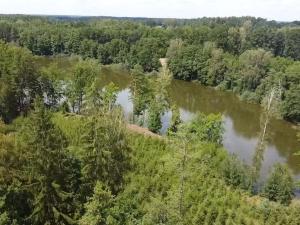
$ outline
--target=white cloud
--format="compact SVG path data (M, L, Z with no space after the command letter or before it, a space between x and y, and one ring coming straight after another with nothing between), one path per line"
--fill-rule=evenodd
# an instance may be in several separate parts
M300 0L211 0L25 0L0 0L0 13L13 14L19 13L28 14L41 14L64 15L83 15L106 16L161 17L194 18L206 16L210 17L215 16L245 16L247 15L283 21L300 20Z

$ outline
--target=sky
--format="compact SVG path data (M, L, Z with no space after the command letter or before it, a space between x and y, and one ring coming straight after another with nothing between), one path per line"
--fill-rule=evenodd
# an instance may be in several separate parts
M30 14L63 15L94 16L116 16L137 17L182 18L216 17L241 16L252 16L265 18L269 20L287 21L300 20L300 0L0 0L0 14Z

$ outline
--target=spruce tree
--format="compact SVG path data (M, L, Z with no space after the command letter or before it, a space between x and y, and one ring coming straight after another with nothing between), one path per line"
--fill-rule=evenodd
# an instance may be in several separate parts
M150 93L149 87L149 83L148 79L143 72L143 68L139 65L135 65L133 69L131 71L131 75L132 79L130 87L132 97L133 105L133 113L135 116L139 116L143 114L145 112L147 105L149 102L149 91Z
M169 135L173 133L176 133L178 129L178 127L182 122L181 118L180 117L180 112L177 106L175 104L172 108L172 116L169 128L168 129L168 133Z
M148 119L147 123L148 127L149 130L155 133L158 133L162 127L161 118L162 110L158 102L157 103L155 99L151 102L148 112Z
M273 201L277 201L282 203L283 204L288 204L291 202L293 195L293 179L287 167L285 166L280 164L276 164L274 167L272 172L265 185L263 189L263 196L264 196Z
M73 193L78 185L78 177L76 174L76 166L74 162L66 153L67 142L61 131L51 122L51 113L46 110L41 99L37 99L35 105L35 109L28 119L28 121L18 134L17 139L19 148L25 148L26 163L24 167L24 172L27 176L27 184L23 187L27 187L33 197L32 204L32 212L30 218L33 224L71 224L74 222L72 218L75 207L75 197Z
M95 181L99 180L108 185L114 194L121 189L123 180L123 173L128 169L129 163L129 150L125 136L125 127L122 113L118 109L114 109L109 114L101 112L101 111L86 118L84 123L85 131L81 138L83 144L81 154L82 163L83 165L82 172L85 182L89 186L86 188L90 189L95 185Z
M95 186L94 188L93 195L84 206L85 210L84 214L79 221L79 225L103 225L114 224L116 223L112 223L116 220L111 216L113 204L113 197L111 193L101 182L97 181Z

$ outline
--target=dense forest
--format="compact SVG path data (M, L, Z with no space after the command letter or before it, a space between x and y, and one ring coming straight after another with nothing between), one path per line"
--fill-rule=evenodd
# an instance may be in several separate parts
M159 19L123 19L88 17L45 17L23 16L0 16L0 38L7 42L13 42L20 46L28 48L34 55L42 55L73 54L80 55L84 58L94 58L103 64L121 63L132 69L138 63L147 72L159 69L159 58L167 57L170 70L176 79L195 80L202 84L216 87L223 90L232 90L243 98L249 101L261 103L271 88L275 86L281 90L279 115L286 120L300 122L300 80L300 33L299 22L283 23L250 17L234 18L206 18L191 20Z
M275 115L294 122L300 122L300 28L298 22L284 23L249 17L235 18L206 18L191 20L128 18L90 18L15 16L0 16L0 122L0 224L27 225L38 225L75 224L82 225L185 224L226 225L285 224L296 225L300 223L300 202L294 198L295 183L289 170L285 165L276 164L262 187L258 187L258 181L269 118ZM167 90L173 78L196 82L223 90L231 90L244 99L263 104L262 130L252 165L247 165L236 156L228 153L222 146L224 128L221 115L198 113L193 120L184 123L181 119L178 107L170 101ZM133 114L129 121L125 120L121 107L116 102L119 87L112 83L104 86L101 80L102 69L109 64L119 64L130 71L130 89L133 106ZM40 64L42 57L64 55L74 61L74 65L63 69L56 64ZM166 135L159 135L162 114L169 109L173 112L171 122ZM148 128L146 135L129 127L132 123ZM164 57L166 64L159 62Z

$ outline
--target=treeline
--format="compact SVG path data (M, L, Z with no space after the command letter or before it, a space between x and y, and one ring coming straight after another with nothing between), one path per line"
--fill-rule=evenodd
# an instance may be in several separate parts
M80 55L84 58L94 58L103 64L121 63L132 69L136 64L141 65L144 71L149 72L160 68L159 58L169 57L169 67L175 78L186 80L197 80L203 84L213 86L225 90L232 90L238 94L244 99L254 102L261 103L271 87L276 86L281 89L280 104L278 108L278 115L288 120L298 122L300 121L300 81L300 68L299 64L300 54L300 30L298 22L288 23L281 23L252 17L230 18L205 18L193 20L158 19L133 19L69 18L16 16L2 16L0 20L0 38L8 42L13 42L28 49L37 55L75 54Z
M182 39L185 43L190 44L202 45L207 41L215 42L218 48L222 48L226 52L234 54L240 54L247 50L257 48L262 48L270 52L275 56L289 57L297 60L300 59L299 46L299 24L295 23L286 23L272 22L257 18L250 17L232 18L205 18L197 20L187 20L183 23L178 20L165 19L166 22L157 22L153 24L148 24L142 19L138 20L126 19L87 19L69 18L69 20L61 20L50 17L8 16L0 16L0 37L8 42L16 42L25 47L29 48L33 53L41 55L66 54L87 54L92 53L91 56L101 59L98 54L105 50L102 50L103 44L107 44L104 49L108 51L112 48L118 52L121 50L128 54L133 47L141 41L144 50L148 48L147 43L143 42L143 39L151 38L151 44L158 42L160 48L154 48L153 52L163 57L171 39ZM129 48L119 48L111 42L116 40L126 44ZM80 51L86 48L90 49L89 53ZM107 54L114 58L115 54ZM167 21L173 21L168 24Z
M251 50L247 50L237 57L233 55L225 52L221 49L216 47L215 43L207 42L202 46L192 45L184 45L180 39L172 41L168 51L169 63L169 67L175 78L186 80L197 80L202 84L215 87L222 90L231 90L247 101L258 103L262 103L273 88L279 89L279 95L277 99L278 103L277 114L281 116L287 120L299 122L300 116L300 62L281 57L273 57L271 53L262 49Z
M77 59L77 63L66 73L55 65L40 67L29 50L0 42L0 115L6 123L0 122L0 224L6 225L73 224L84 225L115 224L239 224L299 224L300 219L298 203L292 203L294 184L289 170L284 165L276 165L269 178L259 193L255 189L257 174L261 158L258 157L252 166L246 166L234 156L230 156L221 146L223 130L221 115L207 115L199 114L190 123L182 123L177 106L173 106L168 98L167 89L171 79L171 72L165 66L157 73L146 76L141 65L135 65L131 72L131 83L130 88L134 109L132 121L144 125L154 132L159 132L161 125L160 116L172 106L172 119L167 137L157 139L129 133L120 108L116 103L118 88L112 83L105 86L101 83L101 65L94 59ZM253 195L258 193L263 197Z

